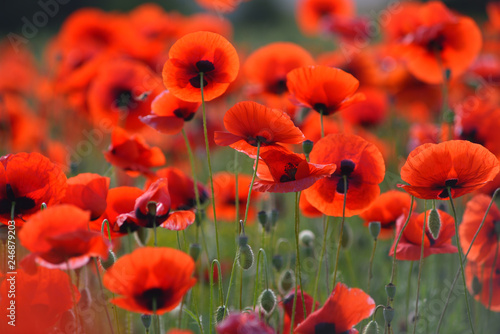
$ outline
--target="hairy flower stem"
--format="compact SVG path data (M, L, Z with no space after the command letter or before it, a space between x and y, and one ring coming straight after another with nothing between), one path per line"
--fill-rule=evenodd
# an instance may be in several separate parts
M343 206L342 217L339 236L337 249L335 267L334 266L333 284L332 291L335 287L337 276L338 264L339 260L339 256L342 243L344 225L345 221L345 212L347 193L347 176L343 175L344 187L344 197Z
M425 234L427 226L427 218L426 201L424 201L424 218L422 234L421 245L421 251L419 264L419 268L417 284L416 309L415 307L415 318L413 330L413 334L415 334L419 316L418 311L419 300L420 286L422 269L423 269L424 256Z

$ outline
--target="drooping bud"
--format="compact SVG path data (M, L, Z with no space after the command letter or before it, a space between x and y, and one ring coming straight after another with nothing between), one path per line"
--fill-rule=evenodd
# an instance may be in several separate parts
M279 284L278 288L279 288L281 294L285 295L286 294L293 288L295 284L295 280L294 273L292 270L288 269L281 274L279 280Z
M385 286L385 290L387 295L390 300L393 300L396 294L396 286L392 283L390 283Z
M277 301L275 293L270 289L265 289L261 294L259 298L260 305L262 309L266 312L266 316L267 315L271 314L274 309L276 305L276 301Z
M314 145L314 143L310 140L305 140L302 144L303 151L306 156L308 156L312 150Z
M148 214L151 216L156 216L157 210L157 203L152 201L151 201L147 203Z
M383 313L384 318L387 324L390 324L392 321L394 317L395 312L393 308L389 306L384 308Z
M111 250L108 251L108 256L107 260L102 260L102 258L99 259L101 265L104 270L108 270L116 261L116 257L113 251Z
M313 232L309 230L304 230L299 233L299 241L302 246L307 247L313 247L315 236Z
M216 309L215 316L215 320L216 324L218 324L224 320L225 315L226 311L226 308L223 304Z
M189 247L189 254L194 261L196 262L201 252L201 248L200 244L196 243L191 243Z
M240 247L244 247L244 246L248 245L248 237L245 235L243 234L238 237L238 243Z
M254 262L254 254L251 247L247 244L243 246L240 245L238 253L238 263L243 270L247 270L251 268Z
M366 325L363 331L363 334L379 334L379 327L377 322L373 320Z
M369 223L369 229L370 233L374 240L377 240L381 230L381 223L377 221L375 221Z
M281 255L277 254L273 256L272 260L272 264L275 269L279 272L280 272L283 266L283 258Z
M479 280L477 276L474 276L472 282L472 291L474 296L475 296L481 293L482 289L482 284Z
M141 319L143 326L146 328L144 329L149 329L149 328L151 324L152 319L151 315L147 314L143 314L141 315Z
M435 208L430 211L429 217L429 221L428 226L433 238L436 239L440 236L439 235L441 227L441 220L438 212Z

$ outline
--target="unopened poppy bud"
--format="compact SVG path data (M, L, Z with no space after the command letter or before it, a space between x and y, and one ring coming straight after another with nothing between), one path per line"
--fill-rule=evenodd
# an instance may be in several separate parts
M390 283L386 285L385 288L386 293L389 299L393 300L396 294L396 286L392 283Z
M293 288L295 284L295 280L293 271L289 269L289 270L284 271L280 276L279 283L279 289L282 294L285 294Z
M300 244L306 247L312 247L315 239L315 236L313 232L309 230L304 230L299 233L299 240Z
M216 309L215 316L215 320L216 324L218 324L223 321L226 312L226 308L223 304Z
M272 264L273 266L278 272L281 271L281 270L283 266L283 257L281 255L277 254L272 257Z
M278 220L279 216L279 211L275 209L273 209L272 211L271 209L270 219L271 225L274 227L276 224Z
M472 291L474 296L478 295L482 290L482 284L479 280L477 276L474 276L472 282Z
M258 218L260 225L261 223L262 228L267 230L266 225L267 227L268 221L268 217L266 212L264 211L259 211L258 214Z
M310 140L305 140L302 144L303 151L306 156L309 155L313 148L314 143Z
M135 235L136 240L139 245L141 247L147 244L149 240L150 236L150 230L146 228L142 227L139 227L136 232Z
M149 328L151 324L152 319L151 315L147 314L143 314L141 315L141 319L143 326L146 328L144 329L149 329Z
M363 331L363 334L378 334L379 332L379 327L377 322L373 320L366 325Z
M377 240L381 230L381 223L377 221L375 221L369 223L369 229L370 233L374 240Z
M271 289L265 289L261 294L259 298L261 308L265 311L267 315L271 314L274 309L276 305L276 301L277 301L275 294Z
M201 252L201 248L200 244L196 243L191 243L189 247L189 254L194 261L198 261L197 260Z
M341 245L343 249L349 249L352 244L353 236L352 229L347 225L348 224L344 225L344 229L342 234Z
M41 205L40 211L41 210L42 211L48 208L47 207L47 206L45 202L44 201Z
M151 201L147 203L148 214L151 216L156 216L157 210L157 203L152 201Z
M108 256L107 260L102 260L102 258L99 259L101 265L103 269L108 270L116 261L116 257L113 251L109 250L108 252Z
M247 245L239 247L238 262L238 263L243 270L247 270L251 268L253 264L254 260L254 255L251 247L247 244Z
M391 323L394 317L395 312L393 308L389 306L390 307L385 307L383 311L383 315L386 323L389 324Z
M248 243L248 237L245 235L243 234L238 237L238 243L240 247L243 247L247 245Z
M435 208L430 211L429 217L429 221L428 226L433 238L437 239L439 235L441 227L441 220L438 212Z

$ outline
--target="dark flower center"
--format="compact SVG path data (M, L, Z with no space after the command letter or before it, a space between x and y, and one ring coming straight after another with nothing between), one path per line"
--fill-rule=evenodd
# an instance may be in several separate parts
M324 115L328 115L328 110L327 106L323 103L316 103L315 105L314 103L313 109L319 113L322 113Z
M458 179L454 178L455 179L447 179L445 182L445 189L437 196L440 198L448 198L449 196L447 187L448 188L456 188L457 182L458 184Z
M137 107L137 104L135 100L131 91L126 89L122 89L124 90L118 90L116 94L115 93L114 107L123 110L129 110L133 109Z
M286 83L286 79L283 78L276 81L268 87L268 90L274 94L278 95L282 95L284 93L288 91Z
M445 40L444 36L441 33L434 38L430 40L427 44L427 49L432 52L440 52L444 50L444 46Z
M314 333L317 334L334 334L336 333L335 328L335 324L333 323L329 323L323 322L315 325L315 329Z
M344 194L344 192L349 186L349 178L348 178L355 168L355 163L349 159L345 159L341 161L340 167L340 171L341 177L338 181L336 189L337 193Z
M189 121L194 118L195 113L194 113L189 110L182 108L177 108L179 109L175 109L173 112L176 117L181 118L185 121Z
M31 209L35 207L36 203L33 199L26 197L16 197L16 196L12 187L10 184L6 184L6 194L7 198L0 199L0 214L7 214L11 212L12 207L12 203L15 202L15 215Z
M167 303L172 294L170 290L164 290L160 288L153 288L145 291L140 295L136 297L137 302L141 305L152 311L156 309L157 310L162 309Z
M204 73L202 74L208 73L215 70L213 63L207 60L199 60L195 65L199 73ZM197 88L201 88L201 82L200 74L199 74L189 79L190 84L194 87ZM205 74L203 77L203 87L205 87L208 83L208 82L205 78Z
M170 214L170 211L163 215L161 215L154 217L148 214L148 213L144 214L140 209L141 208L137 208L135 215L140 221L138 223L140 226L148 228L153 228L155 224L157 227L167 220ZM155 223L154 225L153 223L153 219Z
M295 173L296 175L298 165L290 162L285 165L284 172L285 174L280 177L280 182L285 182L294 181L295 179Z
M480 144L484 146L484 140L480 139L478 135L478 130L475 128L471 128L473 129L463 130L460 134L460 139L466 140L475 143Z

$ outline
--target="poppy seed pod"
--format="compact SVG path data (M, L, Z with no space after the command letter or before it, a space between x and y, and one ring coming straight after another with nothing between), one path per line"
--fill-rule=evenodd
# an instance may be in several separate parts
M259 298L259 302L261 307L266 313L267 315L271 314L274 309L276 305L276 301L277 301L275 293L270 289L265 289L261 294Z
M396 286L392 283L390 283L386 285L385 288L386 293L389 299L393 300L395 296L396 292Z
M224 318L226 311L226 307L223 305L222 305L218 307L215 312L215 320L216 324L218 324L224 320Z
M440 231L441 227L441 220L438 212L435 208L430 211L429 217L429 221L428 226L431 233L434 239L438 239Z
M189 254L194 261L198 261L197 260L201 252L201 248L200 244L196 243L191 243L189 249Z
M116 256L113 251L109 250L108 254L108 258L106 260L102 260L102 258L99 259L99 261L101 265L104 270L108 270L116 261Z
M363 334L378 334L379 332L379 327L377 322L373 320L366 325L363 331Z
M281 270L283 266L283 257L281 255L277 254L278 255L274 255L272 259L272 264L273 266L278 272L281 271Z
M251 268L253 264L254 260L254 254L251 247L247 244L239 247L238 256L238 263L243 270L247 270Z
M381 230L381 223L378 221L374 222L370 222L369 225L369 229L370 233L374 240L377 240Z
M309 230L304 230L299 233L299 243L305 247L312 247L315 239L315 236L313 232Z
M311 140L305 140L302 144L303 151L306 156L308 156L311 151L312 151L314 144Z
M141 321L145 329L150 329L149 328L151 324L152 319L151 315L147 314L142 314L141 317Z
M389 307L384 308L383 313L384 318L387 324L390 324L392 321L394 317L395 312L393 308L389 306Z
M294 272L292 270L288 269L281 274L279 280L279 287L278 285L281 294L285 294L293 288L295 284Z

